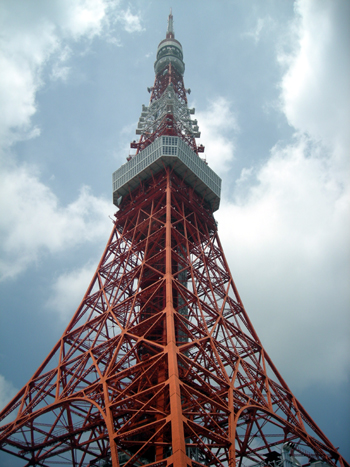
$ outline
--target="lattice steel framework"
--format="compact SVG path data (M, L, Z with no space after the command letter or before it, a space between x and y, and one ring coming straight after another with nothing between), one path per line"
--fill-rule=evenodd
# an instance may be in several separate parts
M31 379L1 413L1 420L8 421L0 430L0 448L23 459L23 465L90 467L94 466L133 467L144 465L156 467L180 467L274 465L280 458L280 449L285 445L302 466L317 460L344 467L348 465L295 398L266 353L246 313L229 270L219 238L212 207L170 164L159 169L121 199L111 235L91 283L78 309L61 338Z
M157 57L154 67L156 76L154 86L148 89L151 94L149 107L143 106L136 133L142 136L137 144L135 140L131 145L132 148L137 149L137 153L145 148L161 135L176 136L181 137L196 154L205 150L201 145L198 148L194 139L200 137L197 121L191 119L190 115L194 113L194 109L187 108L187 96L190 92L190 89L185 89L183 78L185 67L183 60L182 46L175 38L173 27L173 23L172 14L169 14L168 27L165 39L159 43L157 53Z

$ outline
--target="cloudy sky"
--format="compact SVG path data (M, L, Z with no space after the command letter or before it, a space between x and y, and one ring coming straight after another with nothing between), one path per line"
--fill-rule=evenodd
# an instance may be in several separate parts
M156 0L0 0L0 242L1 256L0 403L1 407L27 382L62 333L85 292L111 230L113 212L111 175L127 158L142 104L148 104L147 86L154 84L153 64L158 43L165 37L169 7L173 7L175 34L184 47L185 85L192 89L190 105L195 107L208 164L223 178L221 208L215 215L219 225L219 231L235 282L252 321L268 353L299 400L341 453L350 460L350 449L347 438L350 428L349 376L350 344L350 246L350 175L349 171L350 125L350 2L346 0L250 1L178 0L173 2Z

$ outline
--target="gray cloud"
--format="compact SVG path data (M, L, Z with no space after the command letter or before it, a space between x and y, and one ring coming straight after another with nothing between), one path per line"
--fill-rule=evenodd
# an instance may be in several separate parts
M347 169L348 162L349 88L344 78L344 63L349 63L343 42L344 33L341 16L342 2L308 2L300 1L296 3L297 16L291 26L291 37L296 41L291 53L277 57L286 68L281 81L281 106L289 122L296 130L293 143L275 145L268 160L264 165L244 169L236 186L234 203L225 200L218 214L219 228L233 273L242 289L242 296L265 344L279 366L284 366L290 380L302 386L314 383L330 383L335 379L342 381L347 380L350 360L349 330L350 326L348 314L350 299L348 285L350 281L350 254L348 240L350 232L350 187ZM347 68L345 76L350 76Z
M15 276L24 270L48 252L54 254L60 251L66 250L85 242L94 242L107 238L111 223L108 215L112 213L111 204L106 200L93 196L88 187L82 187L78 199L63 207L53 192L39 180L38 176L30 168L23 166L15 169L4 171L0 188L1 210L0 227L2 260L0 264L2 279Z

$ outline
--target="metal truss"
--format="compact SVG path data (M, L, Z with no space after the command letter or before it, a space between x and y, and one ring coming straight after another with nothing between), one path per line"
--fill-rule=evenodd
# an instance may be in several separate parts
M165 168L123 199L117 214L113 230L95 274L82 302L61 338L31 379L1 413L1 420L10 420L0 430L0 448L22 458L24 466L44 466L69 465L74 467L113 466L185 467L270 465L269 461L288 442L301 465L308 465L311 460L321 460L333 466L348 465L295 398L271 361L254 330L236 289L219 240L216 223L208 205L169 168Z
M161 135L180 136L191 148L196 153L204 151L198 149L194 138L200 138L200 134L197 120L191 120L191 114L194 114L194 109L189 109L187 105L186 91L184 87L183 77L170 62L156 75L154 87L150 89L152 92L149 107L143 105L136 132L136 134L141 135L139 142L131 143L131 147L137 149L137 153L145 148Z
M182 74L178 71L176 69L170 62L156 75L154 85L151 90L152 92L150 100L151 104L161 98L167 88L170 84L173 86L176 93L180 102L187 105L187 97Z

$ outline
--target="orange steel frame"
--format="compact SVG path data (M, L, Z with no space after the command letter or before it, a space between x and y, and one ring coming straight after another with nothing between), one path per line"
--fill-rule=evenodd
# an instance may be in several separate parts
M264 462L267 455L289 441L300 460L320 459L332 465L348 465L295 398L269 358L253 328L236 289L219 240L216 223L209 206L169 168L164 168L123 199L110 238L89 288L69 325L49 355L30 380L2 412L1 419L9 417L0 432L0 448L22 459L26 466L70 465L76 467L100 465L169 467L236 466Z

